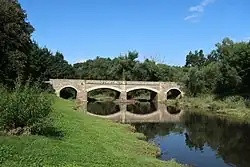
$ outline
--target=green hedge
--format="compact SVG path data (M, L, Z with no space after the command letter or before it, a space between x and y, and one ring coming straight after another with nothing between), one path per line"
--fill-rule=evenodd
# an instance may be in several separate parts
M34 133L34 134L39 133L47 126L53 122L50 119L50 114L53 110L52 105L52 98L49 94L41 92L38 88L34 87L24 86L20 86L11 91L7 90L4 86L0 86L0 131L11 134Z

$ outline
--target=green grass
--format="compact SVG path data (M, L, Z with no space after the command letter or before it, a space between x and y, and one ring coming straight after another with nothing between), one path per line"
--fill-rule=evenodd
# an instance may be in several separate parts
M173 105L180 108L194 112L199 112L201 113L214 115L236 120L245 121L249 121L250 119L250 108L247 107L247 101L246 101L242 98L237 96L233 96L218 100L219 99L215 99L215 97L210 95L203 95L205 96L195 97L185 97L181 99L175 100L168 100L165 102L169 105Z
M158 167L162 166L167 167L177 167L182 166L173 161L164 162L155 158L155 156L159 150L154 146L137 138L142 134L133 133L128 125L123 125L99 118L87 115L85 113L74 110L74 102L56 99L54 105L55 111L52 116L56 119L55 123L55 127L63 131L64 137L60 139L56 138L51 138L43 136L28 135L16 136L0 136L0 166L8 167L43 166L78 167L82 166L97 167L111 166L128 167L139 167L143 166Z

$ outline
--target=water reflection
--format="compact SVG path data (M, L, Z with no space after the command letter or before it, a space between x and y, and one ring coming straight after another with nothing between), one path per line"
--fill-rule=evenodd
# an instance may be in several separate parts
M87 111L93 114L100 115L110 115L118 112L122 110L122 109L128 112L136 114L141 114L141 115L145 114L149 114L154 112L157 111L157 104L152 102L137 102L134 104L129 104L112 102L112 101L107 102L101 101L91 101L87 103Z
M135 127L137 131L144 134L147 138L147 140L151 140L152 139L157 135L162 136L166 136L170 134L175 128L176 124L174 123L132 123L131 125Z
M167 107L167 111L171 114L179 114L181 111L182 110L173 106L165 106Z
M156 111L157 110L156 103L150 102L138 102L134 104L128 104L127 107L127 111L132 113L139 114L149 114Z
M185 113L181 123L141 123L134 124L137 130L145 134L150 142L153 142L160 146L162 152L161 159L166 160L173 158L182 163L202 167L221 167L232 166L249 167L250 165L250 125L245 123L240 123L232 122L214 117L210 117L192 113Z
M93 114L98 115L110 115L116 113L120 111L120 106L117 104L113 102L100 102L96 101L94 102L89 102L87 105L87 111Z
M117 103L113 102L88 102L85 106L84 108L88 107L87 108L88 113L97 116L104 118L111 119L115 121L124 123L141 122L176 122L180 120L181 119L182 111L176 109L172 107L168 107L164 104L145 102L139 102L141 103L136 102L135 104Z

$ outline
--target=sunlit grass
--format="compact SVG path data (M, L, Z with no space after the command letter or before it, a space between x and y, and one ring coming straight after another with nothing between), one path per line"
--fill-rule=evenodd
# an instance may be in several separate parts
M123 125L99 118L87 115L85 113L74 110L74 102L58 99L56 98L54 106L55 110L53 116L55 119L55 127L61 130L64 134L62 138L50 138L42 136L37 136L33 135L29 136L0 136L0 166L8 167L43 166L77 167L88 166L92 167L103 166L135 167L148 166L157 167L164 166L179 167L180 165L173 161L164 162L154 158L159 151L159 149L143 140L139 140L141 134L133 133L129 125Z

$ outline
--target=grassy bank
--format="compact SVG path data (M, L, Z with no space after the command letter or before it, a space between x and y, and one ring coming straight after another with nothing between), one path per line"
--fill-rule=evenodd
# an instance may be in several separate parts
M187 110L194 112L198 112L206 114L210 114L219 116L227 118L239 120L248 121L250 120L250 109L248 105L248 101L247 101L242 98L237 96L229 97L222 99L216 99L214 96L208 95L204 96L196 97L185 97L181 99L173 100L168 100L166 101L167 105L171 105Z
M128 125L122 125L98 118L90 116L84 113L74 110L74 102L57 99L56 98L54 106L55 110L52 117L56 118L55 125L56 128L62 132L59 133L62 138L54 137L47 137L35 135L9 136L0 136L0 166L22 167L29 166L63 166L67 167L86 166L125 166L123 167L132 166L166 166L177 167L182 166L172 161L164 162L154 158L158 151L159 152L158 148L151 145L145 141L137 139L139 135L130 131Z

